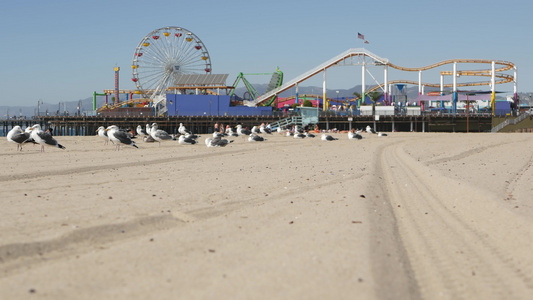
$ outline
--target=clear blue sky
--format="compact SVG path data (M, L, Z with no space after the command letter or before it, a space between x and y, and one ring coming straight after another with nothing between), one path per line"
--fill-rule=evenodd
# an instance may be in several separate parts
M92 93L114 88L114 66L121 67L120 88L134 89L131 79L131 62L135 48L143 37L153 30L167 26L179 26L190 30L202 40L210 53L214 74L230 74L227 84L231 85L239 72L273 72L278 65L289 80L350 48L362 47L400 66L419 67L454 58L490 59L511 61L518 66L518 92L533 92L532 26L533 0L496 1L492 0L403 1L387 0L377 2L348 0L264 1L234 1L130 0L126 1L102 0L85 1L32 0L28 1L3 1L0 12L1 61L0 68L0 105L20 105L35 106L40 98L48 104L90 98ZM328 70L328 89L347 89L360 84L361 67L341 67ZM389 79L418 79L418 74L391 72ZM423 81L439 83L438 71L433 75L424 75ZM321 75L303 85L321 85ZM512 92L512 84L497 86L498 90ZM356 32L363 33L370 44L363 45ZM252 81L266 84L269 78L256 77ZM376 78L382 82L383 75L377 71Z

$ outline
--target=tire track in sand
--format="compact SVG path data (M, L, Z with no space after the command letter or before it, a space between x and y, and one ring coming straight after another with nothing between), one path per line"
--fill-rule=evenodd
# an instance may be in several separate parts
M261 205L270 200L256 197L249 197L220 203L216 205L199 208L187 211L179 211L173 210L168 213L138 217L125 222L103 224L75 230L57 238L41 241L0 245L0 278L9 276L14 273L38 264L57 259L62 259L66 256L74 256L98 249L105 249L123 240L138 238L181 226L185 226L189 223L210 219L251 206ZM317 189L350 183L367 175L367 173L359 173L344 177L343 180L331 179L309 186L303 185L299 187L273 191L270 198L283 199L305 192L311 192ZM208 156L222 155L222 153L214 153Z
M516 266L510 254L506 254L505 245L498 245L486 234L479 231L471 224L475 216L470 217L463 212L458 212L453 205L455 194L446 189L432 189L431 185L440 184L452 189L458 185L445 178L430 178L422 165L407 155L400 143L386 147L380 154L381 171L385 184L385 192L395 212L400 234L411 264L423 298L466 299L476 298L481 299L501 299L523 297L533 292L532 280ZM463 195L466 199L477 195ZM490 224L484 226L499 226Z

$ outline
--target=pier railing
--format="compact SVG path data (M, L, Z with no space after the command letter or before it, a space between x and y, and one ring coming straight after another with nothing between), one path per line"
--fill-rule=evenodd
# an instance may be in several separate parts
M515 125L519 123L531 115L530 114L529 112L524 112L526 113L522 113L521 115L514 119L507 119L503 122L499 124L491 129L491 132L498 132L508 125Z

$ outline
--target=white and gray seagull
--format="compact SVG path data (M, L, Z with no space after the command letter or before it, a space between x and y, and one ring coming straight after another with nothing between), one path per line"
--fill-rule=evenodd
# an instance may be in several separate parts
M153 139L159 143L159 147L162 141L169 141L175 139L165 131L160 129L158 129L158 125L157 123L153 123L151 126L150 135Z
M207 138L205 139L205 143L207 147L224 147L229 144L233 142L233 140L229 140L224 138L218 137L215 137L211 138Z
M253 133L252 132L249 136L248 141L251 142L261 142L267 140L264 137L257 135Z
M236 126L237 130L237 134L240 135L245 135L250 136L248 135L252 134L252 131L248 129L244 128L243 129L241 124L240 124Z
M97 135L101 138L105 140L104 143L104 145L107 145L110 140L109 135L108 137L108 132L106 130L103 126L101 126L95 131L97 131Z
M197 143L196 139L192 138L187 135L180 135L178 139L178 143L180 144L187 145L193 145Z
M62 149L66 148L60 144L53 138L51 134L42 130L40 125L38 124L34 124L30 129L31 133L31 137L35 142L40 144L41 146L40 152L44 152L44 149L45 145L52 146Z
M33 142L33 140L30 136L30 133L27 133L22 130L20 126L17 125L12 128L8 133L6 137L9 142L16 143L17 145L17 151L22 151L22 144L24 143Z
M149 134L145 128L144 128L140 125L138 125L136 129L136 133L140 136L143 137L149 135Z
M178 128L178 132L182 135L192 134L192 132L191 131L186 129L186 127L182 124L184 123L180 123L179 127Z
M355 132L349 131L348 134L348 139L357 139L359 140L363 138L361 135Z
M322 133L321 140L326 141L331 141L338 140L338 138L336 138L330 135L323 134Z
M116 147L116 151L119 151L121 145L129 145L138 148L132 140L127 133L127 132L121 130L115 125L111 125L104 130L107 131L107 132L109 139L114 143Z

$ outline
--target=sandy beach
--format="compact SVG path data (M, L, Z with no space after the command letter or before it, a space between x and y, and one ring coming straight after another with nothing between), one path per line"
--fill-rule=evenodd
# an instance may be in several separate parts
M509 134L411 133L388 133L387 138L365 133L363 140L348 140L346 134L333 134L340 140L328 142L316 138L299 140L274 134L261 143L249 143L241 136L225 148L206 148L202 136L198 145L180 145L173 140L159 145L137 141L138 149L127 147L118 152L97 137L55 137L67 150L49 147L41 154L38 146L26 145L21 153L4 138L0 145L0 202L2 209L0 224L0 299L532 299L533 292L533 135L526 133Z

